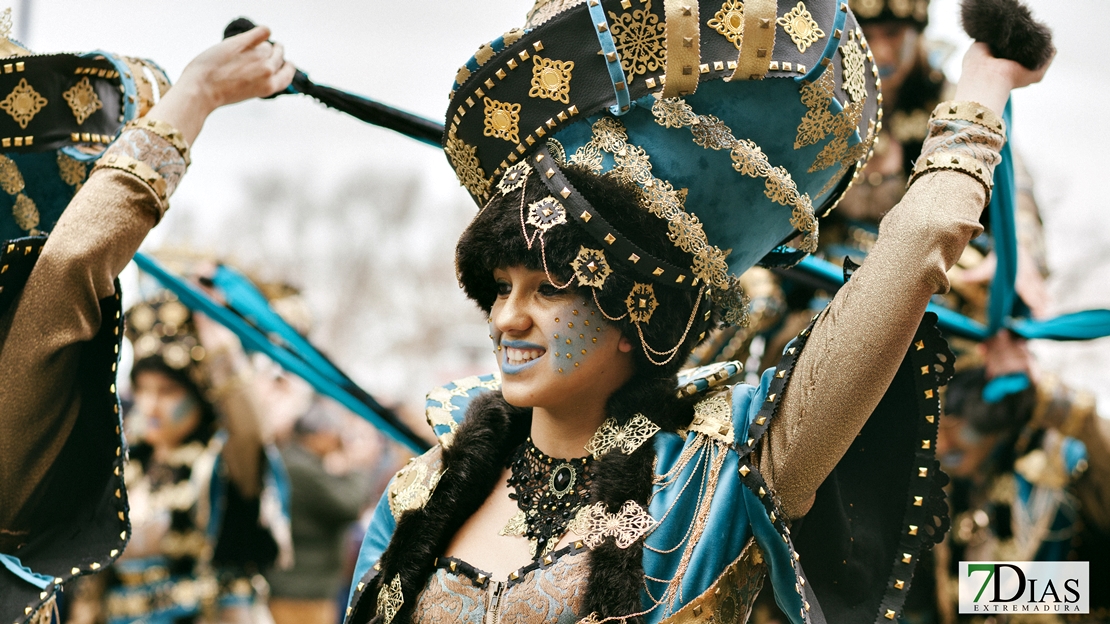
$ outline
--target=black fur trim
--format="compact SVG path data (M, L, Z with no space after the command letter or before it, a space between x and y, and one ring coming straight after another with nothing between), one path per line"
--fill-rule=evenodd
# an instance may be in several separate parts
M1031 70L1043 66L1055 52L1051 30L1044 24L1036 21L1027 7L1018 0L963 0L961 7L961 18L964 29L972 39L988 44L994 57L1012 60Z
M375 615L377 597L382 585L390 583L395 576L400 575L404 602L396 617L397 622L408 622L416 599L433 571L436 558L442 555L462 524L474 514L490 494L497 483L509 453L528 436L531 420L531 410L514 407L505 402L499 391L477 397L469 406L466 418L457 431L453 444L442 452L445 471L427 504L421 509L410 511L401 516L389 545L380 560L381 571L356 603L349 619L354 622L366 622Z

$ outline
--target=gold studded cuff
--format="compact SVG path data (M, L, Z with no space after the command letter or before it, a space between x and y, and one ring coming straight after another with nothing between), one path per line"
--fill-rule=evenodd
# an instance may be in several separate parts
M109 153L98 161L92 172L105 168L116 169L130 174L140 179L158 196L163 213L167 207L167 184L163 177L151 167L140 160L121 154Z
M978 159L974 157L958 153L941 151L924 156L918 160L908 183L907 188L922 176L933 171L944 170L959 171L971 176L982 184L986 192L986 203L989 203L993 187L993 172Z
M143 117L132 121L127 124L126 128L134 128L146 130L155 134L161 137L171 144L180 154L184 160L187 168L191 163L189 152L189 146L179 131L173 126L163 121Z
M992 110L976 102L970 101L950 101L941 103L932 111L931 120L961 120L976 124L1005 135L1005 125L1002 119Z

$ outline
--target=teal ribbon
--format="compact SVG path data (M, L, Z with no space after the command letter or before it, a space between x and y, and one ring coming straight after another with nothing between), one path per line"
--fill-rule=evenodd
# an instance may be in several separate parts
M1017 274L1018 248L1015 219L1016 193L1012 153L1008 135L1007 140L1000 151L1001 161L994 171L994 187L989 207L992 235L997 263L990 289L987 314L989 332L992 336L1005 327L1007 320L1012 313L1016 297L1015 283ZM1005 106L1003 118L1008 134L1012 123L1012 99Z
M136 253L134 259L139 268L156 279L190 309L203 313L237 335L246 349L263 353L287 370L305 380L318 392L335 400L369 422L392 439L419 455L429 448L428 444L396 419L383 416L378 410L384 410L372 397L344 375L309 343L302 339L295 344L276 344L261 328L271 327L281 337L297 333L273 312L265 313L259 308L266 301L251 285L249 289L239 280L246 280L229 269L217 275L221 282L232 287L234 300L244 307L232 309L219 303L183 279L171 273L152 258L142 253ZM257 327L248 322L248 318L258 319L263 325ZM297 353L298 344L305 354Z
M1007 396L1023 391L1030 387L1030 378L1024 373L1015 373L996 377L987 382L982 391L982 397L985 402L989 404L995 404L1000 402Z
M30 584L41 589L45 589L52 584L54 577L36 573L24 566L20 560L13 556L0 553L0 563L16 576Z

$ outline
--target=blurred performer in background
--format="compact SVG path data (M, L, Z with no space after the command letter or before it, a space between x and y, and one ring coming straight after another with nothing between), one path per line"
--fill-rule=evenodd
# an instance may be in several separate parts
M103 611L95 620L113 623L205 621L265 622L266 583L259 574L282 555L287 566L291 557L288 516L282 500L289 488L274 447L266 454L264 426L252 388L250 363L235 335L206 317L195 315L172 295L164 294L129 309L124 327L136 355L131 373L134 401L132 412L125 417L125 429L131 444L131 458L123 473L130 497L131 540L122 556L105 572L89 579L78 593L83 604L73 615L96 613L95 604Z
M6 56L0 86L0 145L6 153L0 160L1 200L10 207L0 214L0 285L0 498L0 621L23 622L38 614L47 617L59 587L77 576L99 572L119 557L131 537L124 474L125 457L115 380L122 328L120 296L116 277L163 214L188 164L188 150L209 114L220 106L273 93L288 86L295 68L284 62L282 46L267 42L269 31L264 26L214 46L192 60L173 89L154 65L101 53L86 55L33 55L9 39L10 21L0 20L0 55Z
M991 343L986 366L959 372L949 383L937 444L938 456L945 471L952 477L951 496L953 527L946 540L935 549L935 579L922 572L907 601L907 621L949 623L967 620L967 616L957 616L957 575L959 561L1089 561L1091 588L1110 588L1110 422L1097 414L1093 394L1069 386L1053 374L1044 374L1032 385L992 403L983 399L983 389L989 379L998 376L999 368L1019 365L1023 371L1033 375L1032 359L1024 341L1004 332ZM1090 596L1090 616L1069 616L1068 622L1104 622L1110 619L1110 594L1095 590Z
M271 611L277 624L335 624L338 620L336 597L344 583L346 532L369 501L372 478L371 471L361 466L351 466L346 460L342 430L345 422L328 403L318 399L295 424L290 442L283 447L282 454L292 485L292 528L295 562L291 569L274 571L267 574L271 587ZM332 467L335 459L344 465Z

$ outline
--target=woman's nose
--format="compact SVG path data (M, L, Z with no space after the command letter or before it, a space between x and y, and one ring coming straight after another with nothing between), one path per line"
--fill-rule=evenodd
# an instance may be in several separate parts
M514 291L505 299L496 303L491 315L493 321L494 329L501 333L518 333L528 330L532 324L532 320L526 299Z

